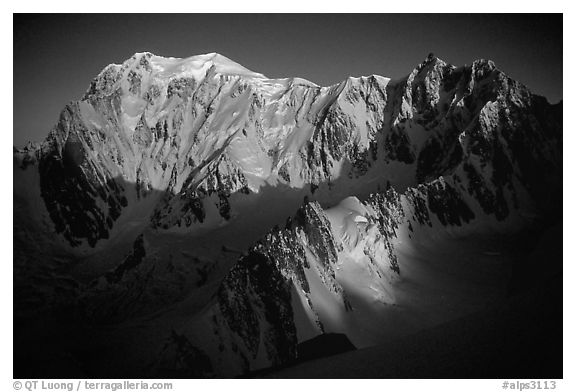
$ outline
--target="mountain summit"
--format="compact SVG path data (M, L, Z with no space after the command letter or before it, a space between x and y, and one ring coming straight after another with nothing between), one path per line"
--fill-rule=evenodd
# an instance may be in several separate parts
M189 376L236 375L297 360L299 344L324 333L345 333L355 347L367 347L410 332L415 332L479 309L502 294L504 263L508 262L495 233L513 236L558 220L562 185L562 111L509 77L488 60L476 60L469 66L452 66L431 54L402 79L394 80L380 76L352 77L326 88L300 78L269 79L215 53L181 59L161 57L145 52L104 68L81 99L66 106L46 140L14 151L15 314L21 322L39 317L54 320L56 324L106 326L99 338L120 340L133 362L83 362L88 375L115 376L114 366L121 366L129 374L142 374L143 369ZM134 336L127 325L146 325ZM81 330L71 326L80 342L85 338ZM154 340L143 349L138 342Z

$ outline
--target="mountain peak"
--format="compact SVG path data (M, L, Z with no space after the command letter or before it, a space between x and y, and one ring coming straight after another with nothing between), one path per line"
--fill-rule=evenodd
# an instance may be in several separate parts
M431 55L406 78L391 82L380 76L349 78L325 89L299 78L268 79L215 52L179 59L140 51L121 64L110 64L93 80L84 99L66 105L46 142L14 151L14 263L15 311L19 323L36 326L16 340L34 342L39 333L50 339L60 339L62 329L52 314L73 314L61 320L82 349L78 353L84 373L105 376L113 372L147 376L221 377L243 375L253 370L293 363L306 340L339 330L359 347L388 341L403 329L416 335L433 311L432 327L498 302L512 256L527 253L521 240L500 248L502 237L527 232L535 243L535 229L562 220L562 110L534 97L518 83L503 75L487 59L457 68ZM111 339L122 342L123 354L141 361L127 362L109 350L89 351ZM40 361L70 353L53 349L67 344L58 340L41 354ZM133 339L125 340L135 322L144 327ZM20 357L39 355L34 343ZM143 345L146 336L173 337L152 340ZM430 275L429 263L439 266ZM83 361L96 353L97 360Z
M438 64L442 65L446 65L446 62L440 58L436 56L433 52L430 52L427 56L421 63L419 67L424 68L430 65L434 65Z
M215 52L193 56L185 58L165 57L154 55L146 52L139 55L148 57L153 68L161 73L166 73L170 74L175 73L204 73L209 69L213 67L217 73L232 75L236 75L253 78L265 78L264 75L252 71L225 56Z

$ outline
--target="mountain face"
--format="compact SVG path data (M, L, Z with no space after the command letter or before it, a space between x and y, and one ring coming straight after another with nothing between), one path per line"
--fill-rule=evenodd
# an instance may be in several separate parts
M502 295L503 264L511 251L496 239L561 220L562 164L562 106L552 105L500 71L491 61L479 60L458 68L430 55L404 79L394 80L378 76L352 78L325 88L300 78L269 79L215 53L176 60L140 52L120 65L108 65L92 82L83 98L68 105L45 141L14 150L15 317L23 322L40 317L71 329L74 343L84 348L88 329L102 341L119 341L130 362L94 360L85 353L97 351L104 358L113 348L67 349L83 373L102 376L152 374L192 377L233 376L298 360L298 344L328 332L345 333L356 347L364 347L436 324L482 307ZM20 344L29 344L33 332L23 333Z

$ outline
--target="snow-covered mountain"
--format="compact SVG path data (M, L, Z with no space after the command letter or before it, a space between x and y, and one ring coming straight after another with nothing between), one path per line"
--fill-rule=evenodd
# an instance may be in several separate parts
M233 375L293 361L298 358L298 344L326 332L344 332L356 347L367 347L477 309L501 295L503 263L512 251L495 240L559 218L562 183L562 106L550 104L501 72L491 61L479 60L468 66L454 67L431 54L404 79L392 80L380 76L354 77L325 88L300 78L268 79L216 53L175 60L140 52L120 65L110 64L95 78L82 99L67 105L46 141L14 150L15 315L22 320L41 316L68 325L107 325L99 340L120 340L129 363L76 358L82 371L103 375L143 374L143 370L188 376ZM75 328L76 340L86 337Z

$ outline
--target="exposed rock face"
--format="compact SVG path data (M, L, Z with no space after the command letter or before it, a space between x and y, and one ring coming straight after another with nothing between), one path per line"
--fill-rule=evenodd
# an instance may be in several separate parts
M252 251L247 255L240 259L238 263L230 272L217 293L219 309L231 331L239 336L240 340L247 349L246 358L254 359L258 356L259 346L263 345L268 359L271 365L277 365L295 358L296 334L290 302L290 292L289 287L276 267L269 258L260 253Z
M238 338L237 348L245 362L245 371L257 369L261 364L254 366L260 345L266 345L270 366L292 361L297 357L296 347L299 342L296 336L291 293L297 293L301 298L318 329L318 333L324 333L322 317L315 309L313 292L326 289L341 306L341 312L354 312L355 304L347 299L346 289L341 284L336 272L342 265L347 255L360 251L365 257L362 261L373 274L372 282L388 282L401 276L396 249L398 245L397 234L401 227L412 232L423 227L458 227L468 224L476 218L471 205L469 194L449 183L454 180L441 178L399 194L391 187L384 192L372 194L364 204L354 198L342 202L343 207L358 212L354 219L356 227L338 231L333 225L337 212L324 211L317 202L305 202L293 219L289 219L285 229L275 228L249 251L249 255L241 258L220 287L218 295L218 305L225 322L218 328L229 328ZM311 280L317 279L325 288L319 289ZM261 331L262 325L259 320L267 320L264 335ZM357 238L350 233L358 229ZM241 347L247 347L245 354Z
M109 325L149 314L182 300L196 287L204 297L189 307L194 309L177 328L161 331L167 337L158 361L150 366L161 374L181 374L190 376L235 375L259 368L289 363L298 357L297 347L304 339L333 330L335 320L353 319L357 329L367 327L358 315L366 311L366 304L358 298L361 287L371 291L364 302L395 305L393 283L402 279L403 268L397 251L416 235L424 236L436 231L483 230L483 222L506 229L520 216L543 216L556 212L562 189L562 105L553 106L501 72L491 61L479 60L462 67L454 67L431 55L401 81L376 76L351 78L331 87L321 87L302 79L269 79L216 54L172 60L141 52L120 65L110 64L96 77L82 99L67 106L46 141L14 151L15 177L34 174L53 238L65 239L60 252L83 250L96 261L116 256L116 246L124 250L112 266L89 277L89 282L74 286L74 304L81 319ZM286 218L285 226L259 228L266 235L238 250L214 249L207 239L238 234L231 229L250 230L250 225L238 220L238 212L255 206ZM191 238L196 249L174 261L172 252ZM286 189L283 201L274 203L261 202L270 190ZM306 197L297 212L282 205L290 200L301 200ZM169 236L173 249L162 248ZM19 200L31 200L32 196L18 194ZM330 195L344 195L336 204Z
M347 174L353 179L364 176L369 170L387 172L387 164L395 161L415 166L415 176L402 179L400 186L413 186L465 168L461 175L488 213L495 213L503 220L510 209L503 193L508 188L512 194L516 178L532 193L539 191L530 178L559 168L559 122L550 106L497 69L492 62L480 60L467 67L458 68L430 56L403 80L393 82L378 76L351 78L335 86L322 88L301 79L271 80L246 70L219 55L197 56L186 60L166 59L144 53L135 55L121 65L109 65L94 80L83 99L68 106L38 154L42 194L57 230L74 246L85 240L91 246L106 238L125 207L145 197L152 190L166 193L151 211L154 227L189 226L206 221L206 202L214 203L221 217L230 220L234 206L229 203L230 194L256 191L265 184L285 183L291 187L318 186Z

